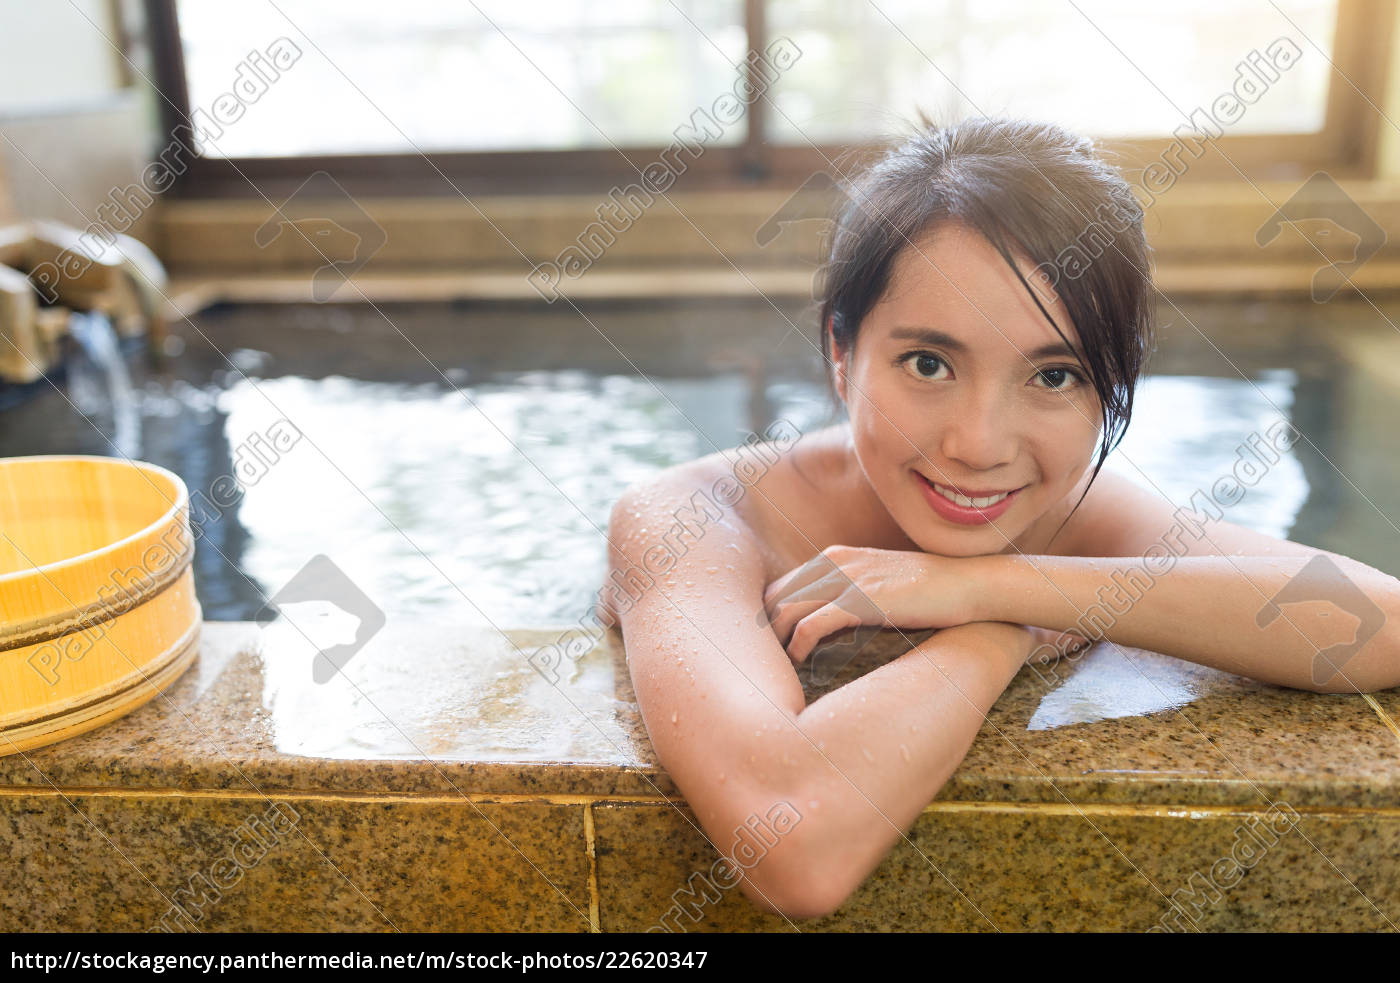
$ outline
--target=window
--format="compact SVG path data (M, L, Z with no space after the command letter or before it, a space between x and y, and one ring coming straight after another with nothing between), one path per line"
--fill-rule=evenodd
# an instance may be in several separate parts
M732 89L745 46L742 0L689 0L675 8L666 0L635 0L625 3L581 3L576 0L478 0L475 5L413 0L341 0L333 5L305 0L251 1L230 18L228 6L197 2L177 5L191 106L207 108L241 76L255 78L248 57L284 37L290 42L288 70L258 76L270 93L202 153L211 158L497 150L554 150L664 145L697 107L710 107L718 93ZM729 145L742 141L741 125L717 141Z
M446 178L463 191L565 191L603 189L635 173L686 132L706 146L687 175L687 189L790 185L829 165L843 151L897 137L920 108L941 119L980 113L1048 118L1105 139L1131 163L1157 159L1183 131L1208 133L1220 150L1193 164L1192 178L1244 174L1251 179L1285 178L1325 166L1336 176L1366 176L1373 168L1380 100L1394 11L1379 0L1185 0L1168 8L1095 0L650 0L589 4L568 0L481 0L475 5L357 0L328 5L302 0L253 0L236 8L170 0L152 0L169 125L194 122L201 154L177 186L176 194L241 195L327 167L354 193L442 194ZM797 52L777 71L763 58L780 41Z
M793 38L804 56L777 88L771 131L781 143L856 142L878 139L918 104L945 117L986 114L1051 118L1078 131L1102 137L1159 138L1170 134L1193 108L1206 107L1239 84L1249 104L1230 126L1230 133L1315 133L1323 128L1337 9L1336 0L1297 0L1276 9L1266 0L1245 3L1216 0L1178 0L1169 7L1103 0L1050 3L1019 0L877 0L852 4L825 0L769 0L769 32ZM1275 52L1278 60L1295 51L1286 70L1274 70L1267 52L1278 38L1288 43Z

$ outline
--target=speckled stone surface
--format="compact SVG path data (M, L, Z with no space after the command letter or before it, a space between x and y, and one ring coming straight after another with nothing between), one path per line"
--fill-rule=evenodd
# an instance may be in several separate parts
M693 814L643 803L595 806L600 904L603 931L711 932L716 931L1219 931L1396 931L1400 916L1400 885L1393 858L1400 843L1400 815L1301 815L1293 822L1282 810L1271 815L1282 827L1277 835L1260 826L1269 810L1219 810L1162 814L1109 805L1078 811L1045 807L937 807L924 813L864 883L832 916L794 921L758 910L713 867L718 854L692 829Z
M610 632L597 644L576 629L495 630L434 625L387 627L325 685L311 680L312 645L275 624L206 624L199 660L167 693L119 721L48 748L0 759L0 857L15 874L0 891L0 927L9 930L146 929L168 911L177 892L231 849L240 824L280 800L296 811L300 821L208 908L200 930L345 929L642 930L662 919L693 872L709 869L717 857L653 752L635 702L619 634ZM800 923L801 930L1147 929L1173 910L1167 899L1196 871L1228 853L1239 823L1284 803L1303 817L1298 826L1191 924L1203 928L1394 928L1400 882L1392 859L1400 846L1400 736L1385 719L1400 717L1400 690L1365 697L1320 695L1274 688L1150 653L1101 645L1070 661L1023 671L997 702L966 758L908 835L833 917ZM930 633L883 632L852 659L813 659L826 675L803 679L809 701L897 657ZM758 910L733 888L671 928L794 931L800 926ZM572 641L571 658L553 659L553 643Z
M0 931L142 931L161 926L173 931L590 931L590 894L582 807L527 803L499 805L450 801L374 801L277 796L197 797L55 793L0 795L0 857L9 876L0 892Z
M997 703L964 762L940 794L941 799L1036 801L1267 805L1282 797L1299 805L1400 807L1400 742L1360 695L1318 694L1273 687L1150 652L1099 645L1073 664L1025 670ZM1163 708L1094 720L1114 705L1115 697L1121 701L1114 713L1162 702ZM1123 683L1133 688L1130 696L1114 691Z

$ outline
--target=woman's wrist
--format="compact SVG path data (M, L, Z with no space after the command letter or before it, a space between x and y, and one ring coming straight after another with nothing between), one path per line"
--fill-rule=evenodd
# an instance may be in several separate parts
M1017 623L1000 621L985 621L975 623L995 642L1002 666L1003 673L1008 681L1017 674L1038 644L1038 640L1032 628Z
M1008 599L1012 596L1014 573L1014 558L999 555L982 555L961 559L966 595L964 602L968 622L1021 622L1010 610Z
M996 667L996 675L1004 686L1016 675L1024 664L1034 646L1033 631L1022 625L1009 622L978 621L970 622L935 633L925 644L968 646L975 648L980 657L979 661L989 667Z

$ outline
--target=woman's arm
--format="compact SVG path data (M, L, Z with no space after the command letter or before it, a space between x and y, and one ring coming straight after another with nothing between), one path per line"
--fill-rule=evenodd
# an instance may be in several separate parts
M1066 556L984 556L966 560L973 585L974 613L980 617L1076 629L1080 634L1159 652L1278 685L1322 692L1366 692L1400 685L1400 580L1353 559L1260 533L1223 519L1222 509L1193 497L1189 510L1112 472L1104 472L1066 528Z
M741 873L740 889L759 906L792 918L824 916L837 908L868 876L954 771L983 723L985 714L1030 653L1032 634L1016 624L968 624L936 633L908 653L807 705L794 668L772 630L757 619L766 583L761 541L731 510L685 537L672 537L678 512L689 511L698 484L684 470L647 489L624 495L612 513L610 583L632 583L628 593L614 593L600 605L618 614L638 702L657 756L684 795L711 844L727 858L740 842L753 844L752 821L791 809L782 837L756 858L740 853L730 868Z
M986 556L966 559L976 590L978 618L1026 622L1166 654L1277 685L1321 692L1368 692L1400 686L1400 617L1400 582L1351 559L1315 550L1311 555L1254 556L1206 555L1143 557Z
M816 700L797 717L801 737L784 736L806 779L808 815L817 820L809 888L819 913L831 912L871 874L960 765L992 706L1023 665L1032 647L1031 634L1023 626L996 622L977 622L939 631L903 655Z

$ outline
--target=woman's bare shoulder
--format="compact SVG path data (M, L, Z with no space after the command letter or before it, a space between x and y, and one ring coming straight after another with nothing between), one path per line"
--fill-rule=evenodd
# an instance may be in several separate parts
M752 700L797 711L804 705L801 687L785 654L768 625L761 598L766 585L787 569L736 504L730 504L733 472L714 461L700 459L669 468L625 490L614 507L609 527L609 570L599 594L600 611L621 628L638 697L650 730L659 707L669 713L690 702L688 682L710 681L707 691L728 696L708 701L707 713L745 705L728 716L740 720L757 712ZM694 654L697 660L681 664L660 656L681 650Z
M736 480L729 464L719 453L672 466L627 487L615 502L610 523L610 535L645 540L647 550L678 554L692 550L707 535L720 527L724 541L761 554L765 551L764 524L750 487Z
M621 495L613 513L614 522L633 528L646 528L654 534L674 529L679 535L718 523L760 554L766 570L775 577L786 571L790 547L783 535L795 506L792 460L796 455L798 434L791 439L752 441L672 466L628 487ZM814 443L803 437L803 445Z

